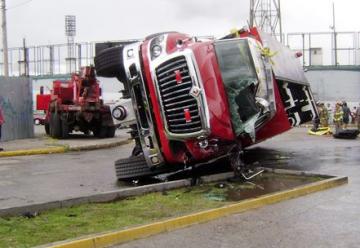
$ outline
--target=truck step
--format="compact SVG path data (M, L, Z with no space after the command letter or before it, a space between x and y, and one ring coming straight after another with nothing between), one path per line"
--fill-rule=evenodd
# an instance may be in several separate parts
M116 175L118 180L133 180L158 174L164 172L164 170L157 169L153 170L148 166L144 157L144 155L141 155L137 156L132 156L128 158L118 159L120 160L115 161L115 165Z

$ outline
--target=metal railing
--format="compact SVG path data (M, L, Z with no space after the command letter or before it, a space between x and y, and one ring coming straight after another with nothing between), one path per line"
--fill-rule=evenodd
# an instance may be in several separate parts
M74 45L75 57L67 57L68 49L68 44L59 44L27 47L25 48L21 47L11 48L9 50L9 74L12 76L21 76L25 75L32 76L49 76L61 74L67 74L75 71L82 66L93 64L93 59L95 55L95 42L86 42L82 43L77 43ZM3 75L3 66L2 59L0 59L0 75ZM1 50L0 54L2 54Z
M9 72L10 76L21 76L25 75L33 77L38 77L68 74L79 69L81 66L93 64L93 60L95 55L95 42L74 43L75 57L68 57L68 44L57 44L37 46L9 48ZM285 40L285 44L295 51L301 51L304 55L300 58L303 66L320 65L360 65L360 32L304 32L302 33L289 33L284 35ZM2 50L0 50L0 75L4 74ZM335 36L336 38L336 48L335 45Z
M307 33L288 33L286 36L286 45L288 46L293 50L300 51L304 54L301 58L303 66L322 65L360 65L360 49L359 38L360 32L311 32Z

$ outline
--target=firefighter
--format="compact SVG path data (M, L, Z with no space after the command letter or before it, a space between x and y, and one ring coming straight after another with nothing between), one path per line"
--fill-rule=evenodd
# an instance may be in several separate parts
M333 108L332 108L330 103L327 103L326 109L327 107L328 117L329 117L328 120L328 124L331 125L333 124Z
M350 110L345 101L343 101L342 106L343 117L343 121L344 129L346 129L348 124L349 124L351 111Z
M339 103L336 103L334 114L333 120L335 127L335 133L337 133L341 130L343 121L343 113L341 103L337 102Z
M358 130L360 131L360 103L356 110L355 115L354 115Z
M328 127L328 122L329 116L328 111L324 104L325 103L320 103L319 107L319 111L320 125L323 127Z

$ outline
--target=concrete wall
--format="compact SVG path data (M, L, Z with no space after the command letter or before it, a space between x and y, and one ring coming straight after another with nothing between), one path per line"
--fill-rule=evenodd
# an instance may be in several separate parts
M345 101L352 105L357 106L360 101L360 69L356 68L352 69L334 69L328 68L330 69L316 69L314 70L310 69L306 72L306 76L310 83L315 99L320 101L327 102Z
M9 78L0 77L0 105L2 109L5 116L5 123L2 127L2 141L26 138L30 138L34 136L33 119L33 113L32 108L33 104L32 97L32 87L31 80L27 78L17 78L13 77Z

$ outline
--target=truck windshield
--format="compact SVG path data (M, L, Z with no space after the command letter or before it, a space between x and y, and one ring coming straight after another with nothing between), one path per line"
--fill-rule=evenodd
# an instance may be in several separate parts
M222 78L228 98L229 107L231 112L231 116L234 132L238 135L244 132L245 127L244 123L252 118L259 112L259 108L257 107L255 97L257 85L257 77L248 42L246 39L234 40L222 41L215 43L215 47L218 63L219 64Z

